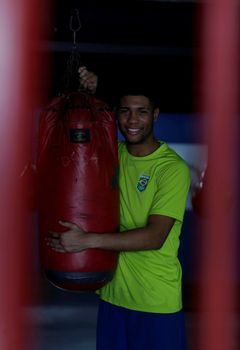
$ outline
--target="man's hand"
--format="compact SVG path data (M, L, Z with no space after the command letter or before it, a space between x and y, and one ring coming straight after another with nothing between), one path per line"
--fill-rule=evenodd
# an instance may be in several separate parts
M69 229L68 230L62 233L58 232L50 232L48 233L48 237L46 239L48 247L49 246L54 250L58 252L64 253L65 252L79 252L87 248L88 248L87 243L87 235L80 227L73 223L67 222L59 221L60 224L65 227Z
M92 72L89 72L85 66L83 66L79 68L78 73L79 71L80 84L86 91L92 94L94 94L96 91L97 87L98 79L97 75Z

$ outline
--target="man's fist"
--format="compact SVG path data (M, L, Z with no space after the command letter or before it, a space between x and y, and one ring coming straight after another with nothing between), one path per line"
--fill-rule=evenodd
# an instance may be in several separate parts
M79 68L78 73L79 71L80 84L86 91L92 94L94 94L96 91L97 87L98 79L97 75L92 72L89 72L85 66L83 66Z

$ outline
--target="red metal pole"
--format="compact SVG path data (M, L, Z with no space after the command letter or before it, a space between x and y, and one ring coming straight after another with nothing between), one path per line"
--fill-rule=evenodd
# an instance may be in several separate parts
M24 310L26 300L31 294L32 280L29 267L33 262L26 260L30 253L29 220L27 197L28 185L21 176L24 167L31 159L31 141L32 109L36 100L30 82L37 78L34 71L37 61L33 54L31 48L36 38L36 32L38 16L37 0L0 0L0 41L1 45L0 58L0 82L1 86L0 101L0 139L1 143L0 162L1 175L0 180L0 220L1 224L0 241L0 274L1 278L0 299L0 349L11 350L25 350L27 346L26 342L29 331L24 328L25 323Z
M237 222L235 209L237 196L238 148L237 139L237 131L239 127L237 112L237 105L239 74L238 68L239 60L238 44L239 36L239 5L237 0L209 0L204 3L204 9L201 24L202 35L203 83L204 94L202 107L205 119L205 134L209 148L208 173L208 192L206 196L205 206L208 216L201 233L202 245L202 261L200 262L201 276L199 295L200 316L199 329L199 336L197 340L196 348L200 350L231 350L236 349L236 334L234 334L234 310L236 306L236 289L234 277L236 262L236 256L235 251Z

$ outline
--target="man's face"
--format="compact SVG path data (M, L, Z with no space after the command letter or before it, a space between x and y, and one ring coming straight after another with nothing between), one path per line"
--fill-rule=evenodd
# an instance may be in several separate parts
M120 130L124 136L127 143L132 144L143 144L153 139L153 122L156 115L158 111L153 109L152 105L150 101L147 97L140 95L129 95L122 98L120 102L120 106L118 112L118 121Z

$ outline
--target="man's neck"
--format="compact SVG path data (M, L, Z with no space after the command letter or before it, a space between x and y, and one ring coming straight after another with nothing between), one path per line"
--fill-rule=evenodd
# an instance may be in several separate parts
M157 149L160 147L160 143L156 140L155 139L149 144L144 144L146 143L140 144L134 144L126 143L128 151L132 156L139 157L143 157L148 155L152 153Z

